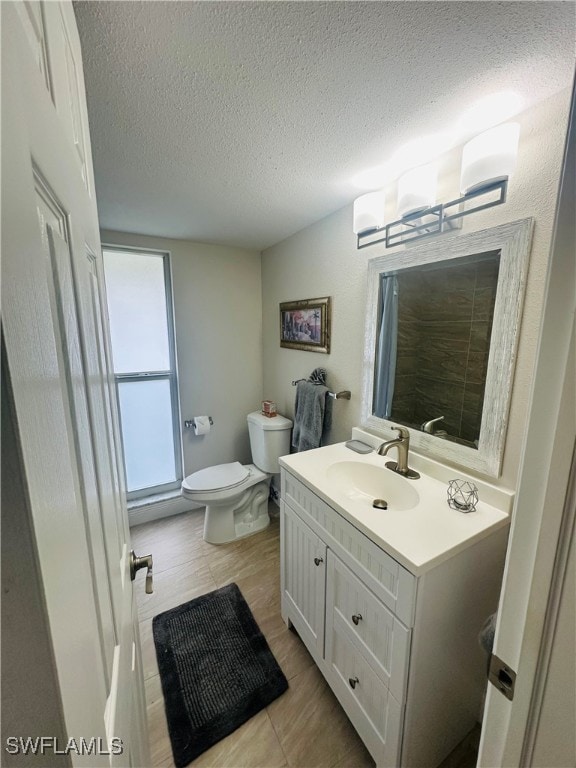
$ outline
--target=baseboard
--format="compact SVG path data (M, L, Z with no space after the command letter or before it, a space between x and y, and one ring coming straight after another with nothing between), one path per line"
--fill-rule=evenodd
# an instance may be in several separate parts
M128 506L128 512L129 526L132 527L189 511L203 508L203 506L186 499L178 493L173 495L166 494L156 497L150 497L130 502ZM280 495L279 490L271 486L271 492L270 499L279 509Z
M200 506L178 494L179 495L168 498L156 499L152 498L140 500L129 505L128 512L129 526L131 527L196 509L200 509Z

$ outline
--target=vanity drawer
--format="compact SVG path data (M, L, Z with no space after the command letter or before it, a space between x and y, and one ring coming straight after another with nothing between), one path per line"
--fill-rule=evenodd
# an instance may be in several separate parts
M315 494L305 485L282 468L282 498L340 558L348 567L352 569L379 599L408 627L413 626L416 589L416 578L408 571Z
M388 687L374 672L353 643L335 626L332 633L331 652L330 657L326 656L327 676L334 691L361 737L379 766L390 768L396 768L399 764L399 754L403 716L403 708L391 693Z
M358 646L367 661L398 701L403 702L405 695L408 670L411 633L365 586L338 557L328 550L327 559L326 633L326 658L332 657L332 645L335 631L341 633Z

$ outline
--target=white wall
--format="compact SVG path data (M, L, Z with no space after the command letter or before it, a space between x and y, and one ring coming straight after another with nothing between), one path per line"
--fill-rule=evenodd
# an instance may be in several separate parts
M307 376L316 366L326 366L330 389L351 389L352 401L335 401L331 442L349 439L351 427L360 423L360 404L362 380L367 261L387 252L382 243L358 252L352 230L352 208L351 204L265 251L262 256L264 359L264 396L276 401L280 411L290 417L293 413L294 393L291 380ZM566 89L517 117L521 127L519 153L516 173L510 182L507 204L464 219L463 234L530 216L535 218L535 227L502 473L498 484L512 489L516 485L541 314L562 156L567 126L570 89ZM279 302L327 296L333 297L331 354L327 355L279 348ZM438 199L445 201L458 197L461 146L441 158ZM395 220L396 188L388 188L387 221Z
M101 234L102 243L146 248L170 252L171 260L185 474L216 464L234 461L249 462L250 458L246 414L260 408L262 396L262 342L261 257L256 251L108 231L104 230ZM183 421L201 413L213 416L214 423L210 435L199 437L183 427Z

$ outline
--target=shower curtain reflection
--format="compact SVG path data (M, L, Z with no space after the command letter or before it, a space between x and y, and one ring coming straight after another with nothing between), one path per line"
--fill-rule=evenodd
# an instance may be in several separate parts
M389 419L391 415L396 371L398 320L398 281L395 275L380 274L380 303L374 384L373 412L377 417Z

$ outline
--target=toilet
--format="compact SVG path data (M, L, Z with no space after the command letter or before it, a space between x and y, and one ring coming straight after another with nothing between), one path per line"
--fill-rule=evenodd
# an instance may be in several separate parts
M226 543L256 533L269 525L268 504L271 475L280 471L278 457L290 453L290 433L292 422L279 414L270 418L259 412L254 412L247 415L249 435L253 464L243 465L238 462L213 466L193 473L185 478L182 484L182 496L198 504L206 506L203 539L214 544Z

